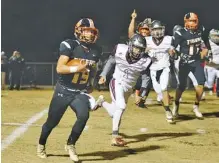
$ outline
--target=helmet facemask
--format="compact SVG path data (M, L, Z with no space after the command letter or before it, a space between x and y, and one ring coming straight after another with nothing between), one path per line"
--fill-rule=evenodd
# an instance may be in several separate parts
M75 29L75 36L79 41L91 44L94 43L95 43L99 36L99 32L97 28L95 28L93 20L92 20L88 18L84 18L86 19L82 19L76 24Z
M155 28L153 28L151 30L151 36L157 39L164 37L165 33L165 27L163 26Z
M209 38L213 43L218 44L219 44L219 30L212 29L209 34Z
M184 18L184 24L185 28L189 30L194 31L198 29L199 21L198 16L194 13L189 13L185 15Z
M139 60L142 56L144 53L146 48L141 46L133 45L130 41L129 43L129 50L128 50L130 58L133 60Z
M97 39L98 35L98 33L97 29L90 28L84 27L83 29L82 27L82 31L79 40L80 38L80 41L88 43L95 43Z

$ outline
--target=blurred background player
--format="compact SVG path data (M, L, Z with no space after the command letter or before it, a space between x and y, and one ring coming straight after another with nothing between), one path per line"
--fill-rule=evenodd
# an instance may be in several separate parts
M39 143L37 149L37 155L41 158L47 158L45 147L46 142L48 137L52 131L54 127L56 127L60 121L63 115L69 106L76 114L77 119L72 128L72 130L68 138L67 143L65 148L69 155L71 160L75 161L79 160L78 156L76 152L75 145L81 134L89 118L89 111L95 109L98 104L98 100L95 106L91 96L87 93L91 93L96 70L96 65L102 52L101 48L96 45L96 40L98 39L99 33L98 29L96 28L92 19L88 18L83 18L76 24L74 32L76 39L68 39L61 42L59 50L60 52L60 57L59 57L56 69L59 76L57 82L55 89L49 108L48 118L42 127L42 131L39 139ZM76 62L78 64L72 64Z
M110 71L111 67L115 65L115 70L113 76L109 85L112 102L110 103L105 101L101 104L106 110L112 119L112 140L111 145L116 146L123 146L127 143L123 139L123 138L119 136L119 129L122 116L126 108L127 101L129 97L132 93L132 89L141 73L147 72L145 71L151 63L151 58L144 54L146 47L146 41L144 37L139 34L135 34L128 40L128 45L124 44L118 44L115 50L115 54L111 55L100 76L99 84L104 84L106 80L106 74ZM142 85L141 87L142 91L146 89L145 84L146 79L144 73L142 76ZM139 96L138 101L143 97Z
M216 93L218 98L219 96L219 30L217 29L212 29L209 33L209 41L211 48L209 61L206 62L206 65L204 69L205 71L206 82L205 83L205 91L211 91L209 92L212 96L212 90L216 79ZM205 93L204 91L202 98L203 99L205 99Z
M151 22L152 22L151 18L147 18L143 21L138 24L136 28L136 20L137 14L135 9L131 15L131 19L132 17L128 30L128 35L130 39L135 33L137 33L141 35L146 38L146 37L150 36L150 32ZM149 69L147 73L146 71L147 77L146 88L144 92L140 92L140 91L142 80L141 75L138 79L134 88L135 92L135 98L136 96L135 103L136 105L142 108L146 107L145 102L150 91L152 86L150 75L150 73ZM140 96L144 97L139 101L138 102L138 97ZM142 95L139 94L142 93Z
M204 30L199 24L199 20L197 14L191 12L184 15L184 28L178 31L176 31L173 37L172 48L174 49L170 50L171 55L177 54L176 53L176 49L179 45L180 47L179 51L180 55L179 72L179 82L180 82L178 87L176 90L175 100L175 104L173 110L173 115L176 119L178 117L179 103L182 94L186 87L186 83L187 77L190 71L193 73L196 79L198 84L195 88L196 94L196 98L195 102L193 106L193 113L194 111L196 117L200 119L204 119L202 114L199 110L199 102L200 102L203 91L203 86L205 82L204 70L204 66L202 64L202 60L208 53L208 48L205 46L208 46L208 42L204 36Z
M6 74L8 70L8 62L7 57L4 51L2 51L1 54L1 88L3 91L6 87Z
M9 86L9 90L13 90L15 88L16 90L20 90L21 82L22 77L25 66L25 61L23 57L22 57L20 52L16 51L14 51L12 56L9 59L8 66L9 64L9 81L10 85Z

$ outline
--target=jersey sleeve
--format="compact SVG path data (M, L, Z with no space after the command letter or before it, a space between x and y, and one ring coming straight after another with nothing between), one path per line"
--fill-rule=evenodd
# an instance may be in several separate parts
M69 57L72 56L72 52L74 49L78 44L77 42L69 40L64 40L66 41L62 41L60 44L59 53L61 55L65 55Z

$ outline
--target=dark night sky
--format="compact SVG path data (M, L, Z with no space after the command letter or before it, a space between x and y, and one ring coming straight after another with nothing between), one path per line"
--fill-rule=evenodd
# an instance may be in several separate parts
M215 28L219 28L219 19L218 0L147 0L96 0L17 0L2 0L2 28L2 49L11 56L12 50L19 49L27 61L54 61L55 58L53 53L58 50L59 45L62 40L72 37L73 27L78 20L83 17L89 17L93 19L100 31L100 36L99 43L112 46L118 42L120 35L127 35L127 31L130 20L130 15L135 8L137 10L138 16L137 20L142 21L146 16L163 21L166 25L167 30L171 32L172 29L175 24L179 24L183 25L183 18L184 14L191 11L195 12L199 15L201 23L208 29Z

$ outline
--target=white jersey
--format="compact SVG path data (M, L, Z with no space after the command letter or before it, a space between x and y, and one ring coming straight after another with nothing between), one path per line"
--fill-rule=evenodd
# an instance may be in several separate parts
M172 37L170 36L164 36L164 37L161 43L158 46L153 40L151 35L150 37L146 37L147 45L148 50L149 48L149 53L148 53L150 57L151 57L153 62L151 66L150 67L151 70L160 70L170 66L168 50L171 46Z
M216 64L219 64L219 45L218 45L214 43L210 40L209 39L210 44L213 57L213 58L212 62Z
M138 61L136 63L130 64L128 62L126 58L126 56L128 52L128 45L122 44L118 44L117 47L115 55L115 59L116 63L115 70L113 76L114 80L115 78L117 82L121 83L121 84L124 88L128 89L132 88L135 84L137 80L137 79L140 75L140 74L143 70L147 69L151 62L151 61L150 57L146 58L142 58Z

